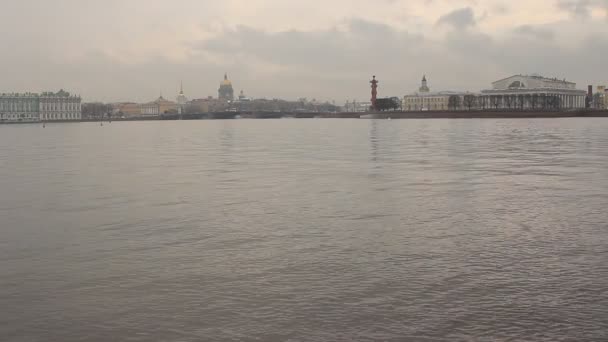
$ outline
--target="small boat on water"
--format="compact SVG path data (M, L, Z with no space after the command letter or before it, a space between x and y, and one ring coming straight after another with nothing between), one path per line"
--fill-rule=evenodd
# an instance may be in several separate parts
M385 119L384 115L383 114L369 113L371 114L366 114L360 115L360 118L363 119Z

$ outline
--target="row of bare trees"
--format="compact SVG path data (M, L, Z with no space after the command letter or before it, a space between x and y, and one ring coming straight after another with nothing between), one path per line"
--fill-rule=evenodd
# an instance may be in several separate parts
M82 112L82 119L102 119L105 117L110 117L113 110L112 106L109 104L94 102L96 103L83 103L81 108Z
M393 97L389 98L380 98L376 100L376 107L375 109L379 111L388 111L401 109L401 102L399 98Z

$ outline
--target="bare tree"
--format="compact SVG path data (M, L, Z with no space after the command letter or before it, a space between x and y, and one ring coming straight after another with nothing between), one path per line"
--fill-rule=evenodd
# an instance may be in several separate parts
M477 100L476 96L468 94L470 95L464 95L463 102L464 106L470 111L471 109L477 105Z
M460 108L461 104L461 100L460 96L456 95L451 95L448 100L448 109L452 110L456 110Z
M108 104L98 103L83 103L82 106L82 114L83 118L92 119L102 119L107 113L112 111L112 106Z

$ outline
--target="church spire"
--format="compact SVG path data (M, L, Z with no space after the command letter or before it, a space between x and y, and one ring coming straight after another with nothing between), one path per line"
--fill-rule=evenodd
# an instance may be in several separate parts
M181 95L185 94L183 92L183 81L180 81L180 95Z
M228 80L227 73L228 72L225 72L224 79L224 80Z

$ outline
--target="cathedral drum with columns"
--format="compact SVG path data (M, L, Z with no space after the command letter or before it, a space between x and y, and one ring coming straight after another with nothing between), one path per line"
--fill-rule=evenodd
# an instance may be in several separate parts
M575 83L553 78L547 78L537 75L515 75L492 83L492 89L488 90L483 90L480 99L481 103L478 105L484 108L533 110L538 109L562 109L564 110L585 108L585 100L586 92L583 90L578 90Z

